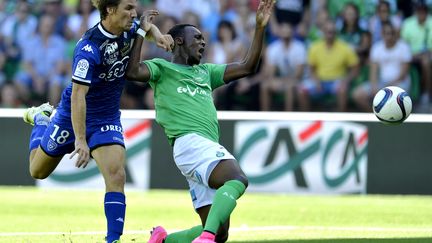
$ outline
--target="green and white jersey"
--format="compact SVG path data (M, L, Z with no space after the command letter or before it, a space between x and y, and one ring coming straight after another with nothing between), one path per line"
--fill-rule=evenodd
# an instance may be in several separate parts
M173 145L175 138L179 137L186 134L194 133L198 134L215 142L219 142L219 127L216 110L213 100L212 91L218 87L224 84L223 78L226 65L208 64L202 64L191 66L183 65L172 63L160 58L144 61L150 71L150 78L149 83L154 91L154 98L156 114L156 120L164 130L170 144Z

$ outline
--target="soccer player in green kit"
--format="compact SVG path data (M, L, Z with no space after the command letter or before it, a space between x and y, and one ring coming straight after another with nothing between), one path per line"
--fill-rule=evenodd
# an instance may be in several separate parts
M199 243L226 242L228 238L229 218L236 205L236 200L244 193L248 183L247 178L235 159L219 142L219 128L216 109L213 102L212 91L218 87L254 73L260 58L265 30L274 5L274 0L261 0L256 16L256 26L253 42L244 60L240 62L221 65L213 64L200 64L205 45L202 33L193 25L183 24L174 26L168 33L174 40L173 57L171 62L157 58L141 62L140 55L143 38L139 37L135 40L126 74L129 80L148 82L154 91L156 120L164 130L170 144L173 148L173 157L177 166L188 181L193 204L202 221L202 225L168 235L166 231L160 226L153 229L149 242L154 243L188 242Z

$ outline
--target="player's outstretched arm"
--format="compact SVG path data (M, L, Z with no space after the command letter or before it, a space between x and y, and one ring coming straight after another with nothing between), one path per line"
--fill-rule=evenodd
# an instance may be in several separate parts
M140 28L146 33L139 33L135 40L131 51L130 58L126 72L126 79L133 81L147 82L150 78L150 73L147 66L140 61L141 55L141 50L144 39L144 37L154 41L157 45L159 47L167 51L171 51L171 47L173 43L172 37L168 35L162 35L159 29L155 25L151 23L154 17L158 15L158 11L154 10L149 10L144 13L140 20Z
M243 61L228 64L224 76L224 82L227 83L252 74L255 72L260 58L263 45L263 40L266 26L268 22L272 12L275 0L261 0L256 15L256 26L255 31L254 38L250 47Z
M128 65L125 74L127 79L133 81L137 81L146 82L149 80L150 76L149 70L145 64L141 63L141 50L144 38L149 31L152 27L152 22L153 18L159 14L157 10L149 10L142 15L140 19L140 29L146 33L137 32L138 34L133 44Z

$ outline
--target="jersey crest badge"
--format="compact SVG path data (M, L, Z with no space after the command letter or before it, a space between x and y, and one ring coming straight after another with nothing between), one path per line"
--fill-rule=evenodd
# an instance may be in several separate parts
M105 48L104 56L104 60L106 64L110 65L117 61L118 57L118 46L117 42L112 42L114 43L107 44Z

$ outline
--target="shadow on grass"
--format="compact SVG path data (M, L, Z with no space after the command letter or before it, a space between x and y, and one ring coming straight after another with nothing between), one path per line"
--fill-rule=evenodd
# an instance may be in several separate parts
M317 239L307 240L309 239L301 240L271 240L265 241L267 240L249 241L230 241L228 242L235 243L290 243L391 243L430 243L432 242L432 238L406 238L402 239L398 238L392 239L393 238L383 239L373 239L370 238L366 239Z

